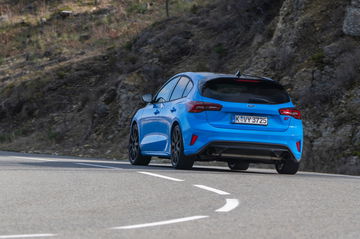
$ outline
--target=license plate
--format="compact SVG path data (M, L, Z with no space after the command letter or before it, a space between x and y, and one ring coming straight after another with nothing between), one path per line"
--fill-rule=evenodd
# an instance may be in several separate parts
M235 118L234 123L239 124L243 124L258 125L262 125L267 126L268 124L268 119L267 117L249 116L239 115L235 115Z

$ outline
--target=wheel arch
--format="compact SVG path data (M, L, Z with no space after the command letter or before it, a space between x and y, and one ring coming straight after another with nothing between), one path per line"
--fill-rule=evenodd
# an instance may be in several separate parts
M172 124L170 131L171 135L172 133L172 132L175 126L178 125L180 128L181 130L180 122L179 124L178 120L175 120Z
M184 133L179 120L177 119L175 120L174 120L171 126L169 138L169 145L171 145L171 138L173 130L175 126L179 126L180 130L183 143L183 144L185 148L185 142Z

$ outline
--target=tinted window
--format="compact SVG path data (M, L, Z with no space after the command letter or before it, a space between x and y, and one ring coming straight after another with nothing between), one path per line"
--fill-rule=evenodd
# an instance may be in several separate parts
M206 82L202 89L203 96L219 100L233 102L247 103L270 104L277 104L289 102L289 97L285 90L278 83L266 80L257 80L235 79L217 79Z
M174 100L182 98L183 93L189 81L188 78L184 77L182 77L178 82L173 92L170 100Z
M193 88L193 84L192 81L189 81L188 85L187 85L185 90L183 94L183 97L189 96L188 95L192 89Z
M155 99L155 102L159 103L169 101L170 96L179 78L175 78L166 84L158 93Z

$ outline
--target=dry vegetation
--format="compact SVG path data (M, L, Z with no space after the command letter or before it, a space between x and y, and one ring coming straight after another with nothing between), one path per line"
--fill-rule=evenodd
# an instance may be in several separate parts
M342 32L344 15L350 0L310 1L282 0L222 1L208 0L170 0L170 18L166 19L165 0L72 0L0 0L0 150L7 150L116 158L124 158L126 154L129 122L137 107L142 105L139 95L155 91L169 76L182 71L203 71L232 72L240 68L246 73L270 76L284 85L303 114L305 132L303 169L325 172L360 174L360 137L359 76L360 38L346 35ZM72 12L67 16L60 16L63 10Z
M85 57L97 55L109 48L113 48L123 45L131 47L129 40L151 24L165 17L165 0L78 0L74 1L66 0L0 0L0 80L0 88L19 81L34 78L34 72L47 70L56 65L79 60ZM171 15L177 15L189 10L206 1L202 0L195 1L178 0L173 0L170 7ZM68 11L70 15L63 15L62 11Z

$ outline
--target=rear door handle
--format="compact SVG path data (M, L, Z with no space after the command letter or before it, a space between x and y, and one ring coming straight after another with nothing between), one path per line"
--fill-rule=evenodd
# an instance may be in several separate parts
M176 112L176 110L177 109L173 108L170 110L172 113Z
M155 111L154 112L155 116L156 115L160 113L160 112L161 111L157 110Z

